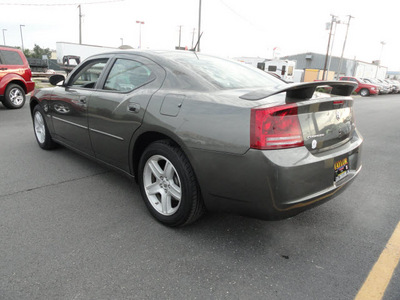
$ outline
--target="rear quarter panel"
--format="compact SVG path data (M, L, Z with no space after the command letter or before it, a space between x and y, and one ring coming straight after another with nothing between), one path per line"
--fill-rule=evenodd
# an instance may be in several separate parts
M21 76L25 74L25 70L23 69L19 69L14 71L12 72L14 73L7 74L3 77L1 78L0 83L0 95L4 95L5 90L7 86L11 81L15 81L21 83L26 93L28 93L34 89L32 87L28 92L28 88L25 79Z
M159 91L152 99L149 105L144 121L145 126L163 131L167 131L174 136L183 144L188 148L193 148L211 151L225 152L238 155L245 153L249 149L250 137L250 108L255 104L247 103L234 95L229 96L223 93L216 92L212 93L187 93L180 91ZM174 97L179 100L175 101L179 107L176 115L164 113L165 101L174 101Z

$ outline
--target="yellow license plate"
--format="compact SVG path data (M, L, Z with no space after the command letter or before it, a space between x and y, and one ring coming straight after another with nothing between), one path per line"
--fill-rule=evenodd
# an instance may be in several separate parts
M349 167L348 158L345 158L334 163L334 180L335 182L340 180L347 176L349 172Z

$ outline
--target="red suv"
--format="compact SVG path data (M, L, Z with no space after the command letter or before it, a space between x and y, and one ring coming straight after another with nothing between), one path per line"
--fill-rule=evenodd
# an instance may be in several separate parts
M379 89L376 85L364 82L362 79L356 77L352 77L344 76L345 77L340 77L339 80L349 81L356 82L358 85L356 89L354 91L364 97L367 96L371 95L375 95L379 93Z
M0 47L0 100L4 106L11 109L15 109L23 107L25 100L25 95L35 89L34 88L35 84L32 80L32 74L27 59L21 50L8 47Z

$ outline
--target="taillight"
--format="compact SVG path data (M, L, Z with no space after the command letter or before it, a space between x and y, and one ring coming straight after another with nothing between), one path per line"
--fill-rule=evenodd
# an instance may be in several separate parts
M26 76L30 82L32 79L32 74L31 69L28 68L26 71Z
M276 149L289 148L303 146L304 144L302 133L298 116L298 108L296 104L292 104L290 105L286 105L270 108L256 108L251 110L250 147L256 149Z

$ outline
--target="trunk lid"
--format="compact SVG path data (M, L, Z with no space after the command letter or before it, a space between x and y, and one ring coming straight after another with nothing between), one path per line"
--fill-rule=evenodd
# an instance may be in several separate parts
M336 98L336 100L332 99L327 100L311 101L298 103L298 116L303 136L304 144L310 151L316 151L327 150L341 145L348 141L352 135L355 129L353 110L353 100L349 99L345 100Z
M287 148L305 146L312 152L326 151L344 144L351 138L355 128L353 110L353 99L349 96L357 85L350 82L333 82L319 82L295 84L283 86L276 90L254 90L239 97L243 100L256 101L262 105L252 109L251 144L253 148L262 149ZM257 101L266 98L267 102L273 99L272 95L277 95L283 105L275 106L268 105L265 101ZM330 91L331 95L323 93L315 93L316 88L321 86ZM332 94L340 95L340 97L334 96Z

